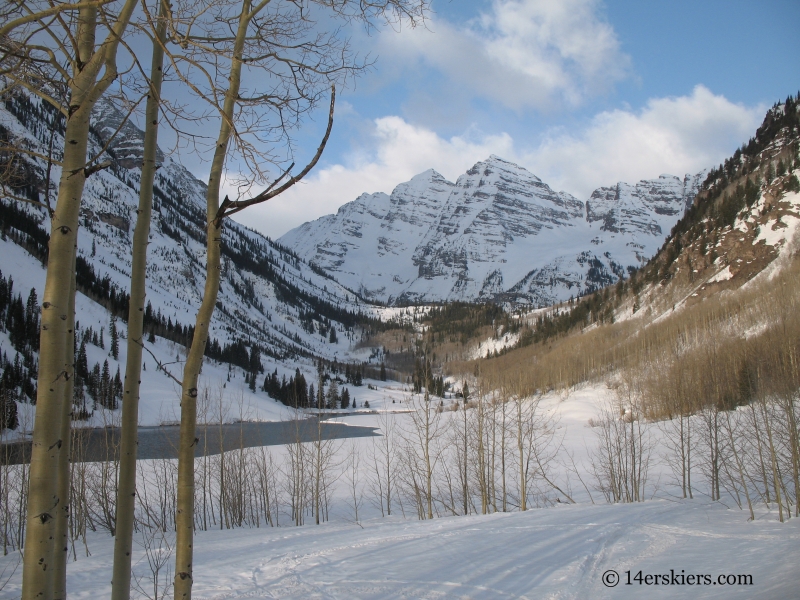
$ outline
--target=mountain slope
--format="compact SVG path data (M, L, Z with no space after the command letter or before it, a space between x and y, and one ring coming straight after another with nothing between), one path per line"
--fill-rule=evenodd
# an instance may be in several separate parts
M780 377L768 373L785 359L770 357L777 352L787 354L797 351L778 348L778 339L795 336L786 346L796 345L798 289L796 282L800 254L800 95L771 107L754 137L725 162L709 172L688 212L677 222L657 254L629 279L574 303L556 306L522 316L525 327L516 346L531 346L543 356L556 338L566 348L580 348L581 352L562 349L553 363L580 362L588 355L591 365L579 374L605 375L620 368L625 361L633 363L639 376L644 370L641 348L662 361L653 373L662 373L666 365L680 362L694 350L715 358L726 353L737 366L724 377L735 384L742 368L779 381ZM519 355L511 354L507 366L512 370L522 363ZM586 347L589 329L595 337ZM641 338L651 336L654 341L645 344ZM608 363L599 357L607 351Z
M564 192L556 192L528 171L495 155L474 165L453 184L431 169L396 187L392 194L365 194L340 208L336 215L330 215L287 232L279 241L330 272L365 297L398 304L451 300L497 300L544 305L605 286L645 262L662 243L665 235L692 202L701 176L686 176L683 180L665 175L656 180L599 189L585 203Z
M314 357L348 359L354 341L364 328L381 328L382 308L362 302L357 295L279 244L235 222L227 221L222 232L222 283L206 353L210 358L241 367L247 372L279 368L281 373L293 374L298 359ZM87 180L81 208L77 266L77 285L84 298L78 302L79 342L88 333L90 351L103 328L108 342L112 315L123 320L127 317L132 235L136 220L143 133L128 122L104 153L111 166L92 175ZM205 262L205 185L172 158L159 151L160 166L155 179L153 215L148 253L145 333L162 354L169 346L173 362L191 338L195 314L203 289ZM41 203L20 202L4 197L0 201L0 246L4 257L0 265L4 280L14 279L13 295L23 293L22 302L33 287L41 298L50 222L46 208L47 160L22 155L4 181L9 194ZM52 138L53 158L59 160L63 146L64 119L39 100L22 94L6 98L0 109L0 137L10 145L26 148L46 157ZM7 322L0 326L0 369L11 374L16 359L26 368L13 377L13 397L24 401L36 397L29 383L23 391L20 381L35 381L35 343L13 343L5 334ZM89 153L100 153L124 116L109 103L101 103L94 116ZM60 168L53 164L50 174L50 197L54 199ZM111 359L111 376L117 362ZM92 349L87 367L92 367Z

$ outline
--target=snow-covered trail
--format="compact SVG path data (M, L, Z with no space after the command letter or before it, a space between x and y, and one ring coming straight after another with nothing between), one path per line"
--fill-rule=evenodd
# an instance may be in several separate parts
M198 599L271 598L381 599L385 598L590 599L603 598L749 598L776 599L796 597L796 551L800 542L800 519L781 525L768 515L749 524L741 511L699 501L653 501L633 505L577 505L512 513L418 521L396 518L371 520L360 525L339 522L315 526L200 532L196 536L194 597ZM70 598L109 597L112 538L100 536L90 541L93 556L69 564ZM631 571L631 579L641 570L643 575L669 573L672 568L677 573L717 576L721 574L752 575L752 586L707 585L626 585L625 571ZM603 585L603 574L613 568L622 578L616 588ZM19 573L0 595L12 599L18 592ZM147 569L143 560L134 569L142 575ZM134 563L144 555L139 549Z

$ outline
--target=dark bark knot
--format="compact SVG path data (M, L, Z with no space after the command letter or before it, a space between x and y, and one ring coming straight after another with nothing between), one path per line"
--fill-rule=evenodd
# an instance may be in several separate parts
M179 573L179 578L180 576L181 580L191 579L191 574L187 572L184 571Z
M50 302L43 302L42 306L45 310L46 309L50 308L51 304Z
M188 390L188 396L192 398L196 398L198 396L198 392L197 388L192 388Z
M45 524L54 518L49 514L50 513L44 512L37 516L36 518L39 519L42 524Z
M65 225L64 225L60 227L59 230L63 235L66 235L72 231L71 228Z

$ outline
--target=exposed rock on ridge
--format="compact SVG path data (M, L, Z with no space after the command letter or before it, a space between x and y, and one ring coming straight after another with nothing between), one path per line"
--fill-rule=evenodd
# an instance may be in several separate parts
M692 203L703 174L687 175L682 179L668 175L631 185L624 183L596 190L585 204L566 192L557 192L522 167L494 156L477 163L453 184L431 169L396 187L392 194L365 194L341 207L337 213L303 225L284 235L280 240L303 257L334 273L340 281L369 298L394 303L453 300L502 300L548 304L611 283L652 256L669 231Z

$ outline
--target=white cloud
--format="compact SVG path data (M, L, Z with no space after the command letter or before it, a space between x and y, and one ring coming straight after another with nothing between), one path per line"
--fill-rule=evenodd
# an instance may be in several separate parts
M346 165L338 164L316 170L305 180L284 194L263 205L248 210L244 223L274 237L278 237L290 229L305 222L336 211L343 204L353 200L363 193L391 192L395 186L432 167L451 181L473 164L493 153L502 156L512 156L514 152L512 138L504 133L497 135L481 135L469 130L464 135L445 139L428 129L411 125L399 117L390 116L374 120L367 146L357 155L351 156Z
M550 132L535 150L524 153L523 164L534 171L554 188L568 191L583 199L599 186L624 181L632 182L666 173L680 176L714 166L726 158L740 145L752 137L767 107L748 107L730 102L722 96L714 95L704 86L697 86L689 96L651 99L641 111L614 110L597 114L584 131L577 133Z
M444 20L434 18L427 29L422 28L396 35L388 33L381 38L384 49L381 53L383 60L398 61L406 65L419 61L435 68L448 79L448 91L459 88L490 99L515 110L531 107L550 108L559 103L576 106L589 96L608 91L613 84L628 75L630 58L622 53L614 29L601 18L598 0L494 0L490 12L462 27L457 27Z
M697 86L689 96L653 99L640 111L618 110L599 113L581 132L550 132L535 146L526 148L508 134L488 135L473 131L446 140L425 127L414 126L396 115L375 120L371 133L370 146L346 164L337 164L318 170L303 184L265 205L248 210L243 222L275 238L301 223L336 211L338 207L365 192L390 191L398 184L427 169L433 168L452 181L478 161L495 154L524 166L556 190L566 190L581 199L587 199L594 189L621 181L633 182L667 173L683 176L716 165L752 136L767 107L745 107L713 94L704 86Z

